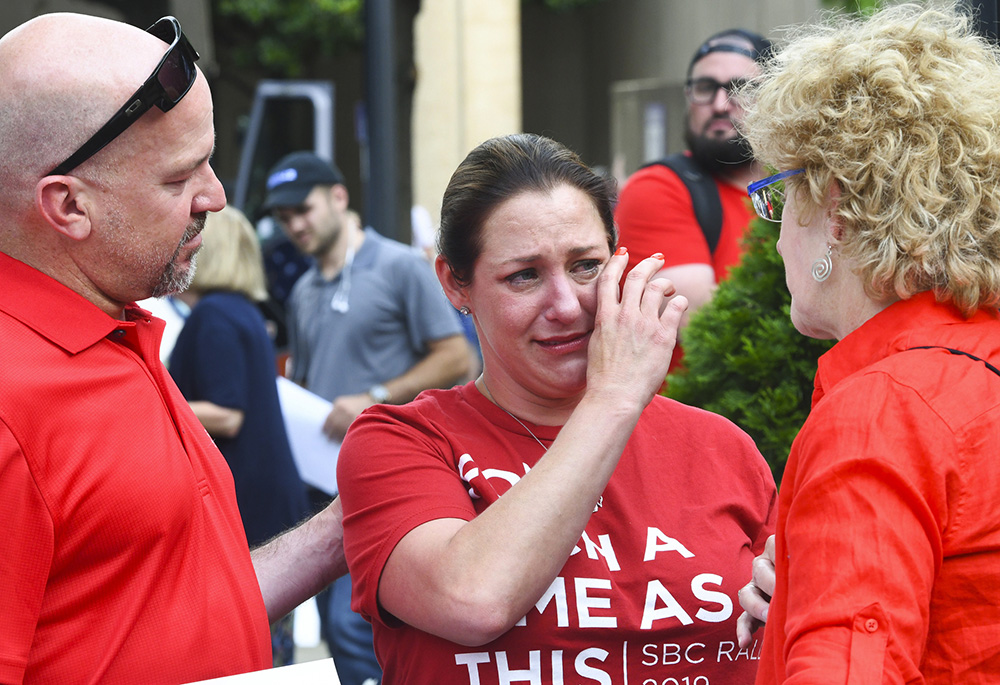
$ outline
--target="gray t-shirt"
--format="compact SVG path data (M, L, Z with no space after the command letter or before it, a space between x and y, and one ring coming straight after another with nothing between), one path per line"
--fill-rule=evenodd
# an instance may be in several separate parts
M335 295L342 287L347 267L331 281L325 281L314 265L294 285L288 303L289 347L292 359L291 378L329 401L341 395L364 393L375 384L382 383L405 373L428 353L428 343L462 333L457 312L447 300L431 267L414 249L384 237L369 227L350 268L350 288L347 296L348 310L343 312L332 306Z

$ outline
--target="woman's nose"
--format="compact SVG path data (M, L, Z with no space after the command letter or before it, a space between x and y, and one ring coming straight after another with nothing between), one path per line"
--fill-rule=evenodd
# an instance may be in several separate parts
M555 278L551 283L548 311L549 317L556 320L571 320L576 318L581 310L579 291L580 286L572 281L566 275Z

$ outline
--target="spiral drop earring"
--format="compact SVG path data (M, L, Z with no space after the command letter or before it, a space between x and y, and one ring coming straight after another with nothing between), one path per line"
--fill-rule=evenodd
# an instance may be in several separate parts
M824 256L814 261L811 267L811 274L815 281L822 283L828 279L832 271L832 246L827 243L827 249Z

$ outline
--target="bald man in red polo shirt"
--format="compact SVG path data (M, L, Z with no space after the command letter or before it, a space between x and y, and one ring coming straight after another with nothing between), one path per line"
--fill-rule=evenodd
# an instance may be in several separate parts
M181 683L270 667L269 625L343 572L339 502L253 554L247 548L228 467L159 362L158 351L163 323L133 304L135 300L178 291L189 283L206 213L223 208L226 196L208 161L214 146L212 98L195 53L174 18L163 18L145 32L125 24L74 14L52 14L33 19L0 39L0 331L0 514L5 530L0 547L0 682Z

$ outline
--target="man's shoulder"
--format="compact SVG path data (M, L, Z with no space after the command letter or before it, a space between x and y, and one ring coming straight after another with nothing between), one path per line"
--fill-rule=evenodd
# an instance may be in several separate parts
M413 289L422 290L424 286L437 286L437 279L432 266L418 249L371 231L365 231L371 236L366 239L366 244L370 242L374 248L368 257L363 258L362 262L375 270L386 283L390 283L410 294L414 294Z
M635 171L622 186L619 196L618 212L627 220L630 212L645 212L655 208L658 212L667 209L689 213L693 211L693 200L690 188L714 184L715 178L705 175L694 181L685 181L679 174L679 170L658 162L651 162ZM714 188L706 188L705 194L710 194Z
M720 181L699 165L689 154L674 154L645 166L635 173L621 193L619 217L621 226L626 226L630 223L647 221L643 214L652 212L659 216L670 216L674 221L679 217L690 217L701 231L711 254L715 253L723 223L723 210L720 188Z
M366 229L366 240L370 240L377 251L379 259L395 261L406 264L426 264L426 260L418 249L391 238L385 236L372 229Z
M678 173L677 168L666 162L666 158L645 164L628 177L625 187L636 184L655 183L682 186L683 182Z
M289 301L293 301L301 297L304 290L319 280L319 271L317 266L313 264L304 272L296 280L289 293Z
M7 329L8 335L20 334L40 345L51 344L71 354L75 354L89 347L113 331L118 323L94 304L59 281L18 260L0 253L0 311L14 327ZM23 350L19 345L4 344L5 348L11 350Z
M720 189L729 186L724 179L703 168L688 153L676 153L645 164L637 170L627 179L626 186L631 183L650 184L660 184L680 189L710 182Z
M17 317L0 308L0 347L6 350L4 363L0 365L0 382L6 390L10 390L15 379L27 382L31 379L25 372L26 367L25 363L34 360L50 346L58 353L58 347L46 339L45 336Z

